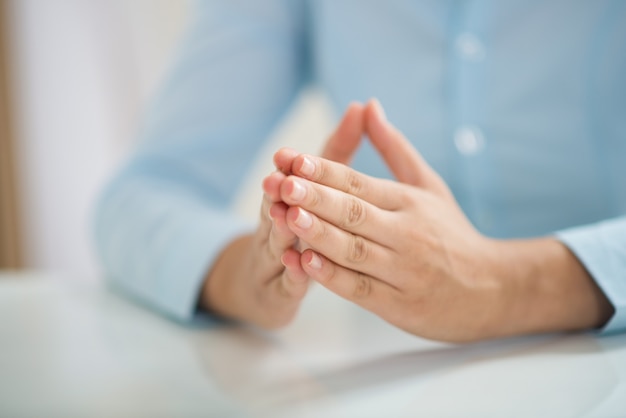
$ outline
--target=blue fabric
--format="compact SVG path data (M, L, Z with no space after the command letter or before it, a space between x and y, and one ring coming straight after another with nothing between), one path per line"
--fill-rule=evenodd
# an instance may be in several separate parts
M148 113L140 146L101 199L97 216L97 244L108 278L158 309L184 321L192 317L203 278L223 245L251 227L232 216L232 201L255 155L303 87L313 84L325 91L339 113L351 101L378 97L385 107L390 120L403 131L450 186L469 218L482 233L495 237L525 237L555 234L580 258L617 310L605 331L626 329L626 60L626 2L618 0L578 1L566 0L482 1L332 0L298 1L280 0L198 1L192 22L169 77ZM359 150L354 167L376 176L390 175L368 144Z

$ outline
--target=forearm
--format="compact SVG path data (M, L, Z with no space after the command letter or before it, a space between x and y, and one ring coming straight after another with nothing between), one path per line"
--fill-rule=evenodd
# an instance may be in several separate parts
M526 240L500 241L496 243L496 263L499 275L503 280L502 319L499 325L501 335L512 335L559 331L571 331L598 328L607 322L614 313L613 307L582 264L572 252L558 240L551 238L541 238Z

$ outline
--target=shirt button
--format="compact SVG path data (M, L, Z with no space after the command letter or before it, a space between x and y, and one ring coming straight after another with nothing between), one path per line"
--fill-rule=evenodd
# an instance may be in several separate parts
M468 58L476 61L484 59L485 52L484 47L480 40L474 35L470 33L462 33L456 40L456 47L459 52L464 56Z
M454 137L454 141L457 149L461 154L469 156L469 155L473 155L481 151L484 147L484 138L481 130L475 127L467 126L462 126L456 130Z

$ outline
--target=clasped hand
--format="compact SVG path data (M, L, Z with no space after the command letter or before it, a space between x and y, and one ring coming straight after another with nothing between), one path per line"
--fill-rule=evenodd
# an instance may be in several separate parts
M296 248L287 248L282 258L285 268L297 274L304 273L333 292L377 314L389 322L411 333L440 340L461 341L488 336L497 306L498 283L491 270L492 242L478 233L464 215L444 182L397 129L388 123L378 102L372 101L364 108L353 110L362 112L362 131L367 135L398 181L375 178L356 171L344 164L309 155L294 155L292 150L282 149L274 157L280 171L269 176L264 183L266 193L277 198L270 209L276 222L286 225L307 249L301 252Z
M466 218L444 181L425 161L401 133L387 121L379 104L373 100L365 106L354 104L349 107L335 132L329 139L320 157L300 154L291 149L281 149L273 156L277 170L263 180L264 197L260 223L255 233L238 238L226 247L207 276L200 300L200 306L223 316L270 328L282 327L293 319L312 279L339 295L375 313L392 324L420 337L457 342L513 335L562 330L581 330L602 326L614 313L613 307L574 254L552 236L523 240L494 240L481 235ZM398 181L371 177L350 168L348 163L365 133Z

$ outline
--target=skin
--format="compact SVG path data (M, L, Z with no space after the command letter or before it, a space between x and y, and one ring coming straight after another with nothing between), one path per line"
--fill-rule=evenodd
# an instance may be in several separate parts
M291 249L304 248L286 222L287 206L280 198L280 186L291 172L291 163L298 154L295 150L282 149L273 161L278 169L263 180L264 194L259 225L254 234L246 235L234 240L221 252L205 280L199 302L200 308L225 317L253 324L268 329L279 328L289 323L295 316L301 301L307 291L310 281L299 262L300 253ZM336 130L328 140L321 155L327 160L349 165L352 154L359 144L363 130L363 105L355 103L350 105Z
M278 170L263 181L266 197L262 213L271 213L270 217L262 219L257 235L237 240L227 248L208 278L203 297L208 307L219 313L267 327L284 325L292 318L311 278L335 293L371 311L407 332L427 338L452 342L465 342L505 336L554 331L584 330L601 326L612 316L613 308L579 261L562 243L550 237L522 240L495 240L481 235L466 218L445 183L412 146L386 119L378 102L370 101L366 107L352 104L321 157L300 154L288 149L280 149L273 157ZM397 179L393 181L374 178L353 170L346 165L363 132L367 135Z

